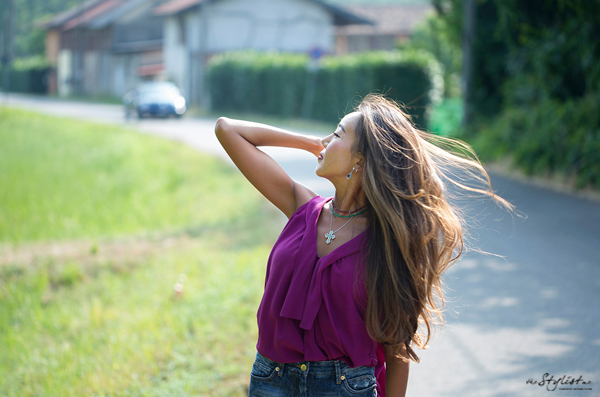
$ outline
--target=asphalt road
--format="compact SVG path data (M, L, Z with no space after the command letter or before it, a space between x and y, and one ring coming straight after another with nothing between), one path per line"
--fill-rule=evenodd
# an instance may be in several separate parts
M492 175L492 182L496 191L516 206L526 219L504 212L489 202L475 200L459 203L471 220L469 243L472 247L494 254L484 254L472 250L447 272L445 279L446 305L446 326L438 332L427 350L418 352L422 363L411 365L408 396L600 396L600 204ZM121 125L126 124L140 131L182 141L201 150L226 158L213 133L215 119L198 119L125 121L121 106L80 103L14 94L9 97L8 105L50 114ZM314 175L315 159L312 155L288 149L264 149L279 162L290 175L323 195L333 195L332 187ZM4 97L0 99L0 105L6 104ZM568 382L580 379L579 383Z

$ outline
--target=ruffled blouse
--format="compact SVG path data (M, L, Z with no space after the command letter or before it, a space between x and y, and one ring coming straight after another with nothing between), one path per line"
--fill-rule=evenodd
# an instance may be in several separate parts
M384 395L385 389L384 351L381 345L369 337L363 316L366 305L366 292L361 277L365 254L364 245L365 231L321 258L317 253L317 221L325 203L331 200L318 196L302 206L292 215L272 249L267 266L264 294L257 314L259 334L257 349L260 354L276 362L285 363L308 361L342 360L351 367L364 366L375 366L375 375L378 380L378 395Z

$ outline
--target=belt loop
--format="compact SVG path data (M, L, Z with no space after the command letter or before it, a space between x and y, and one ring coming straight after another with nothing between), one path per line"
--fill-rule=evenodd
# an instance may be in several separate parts
M336 384L339 385L341 384L341 373L339 360L338 362L337 359L334 363L336 372Z
M278 376L280 377L284 376L283 375L285 364L281 363L278 363L278 368L280 369L276 372L278 372Z

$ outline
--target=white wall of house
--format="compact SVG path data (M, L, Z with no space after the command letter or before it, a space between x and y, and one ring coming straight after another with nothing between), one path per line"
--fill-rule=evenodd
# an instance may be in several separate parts
M105 87L102 87L100 83L103 81L100 77L102 71L100 68L100 51L85 51L83 57L83 67L84 75L82 85L83 83L83 89L86 94L94 96L105 93Z
M250 2L245 0L222 0L209 5L206 9L208 24L206 42L206 51L212 53L246 49L253 49L261 51L274 49L280 51L305 52L315 47L319 47L327 51L333 51L334 41L333 16L323 8L314 3L301 0L255 0Z
M116 97L120 97L130 90L134 88L141 80L137 73L138 68L141 64L142 53L125 53L123 54L116 54L112 55L112 63L113 67L112 74L113 78L112 85L112 90L111 94Z
M188 32L190 23L189 22L193 17L190 12L179 16L172 16L165 19L163 42L163 48L164 62L166 73L166 78L174 83L186 92L189 90L189 51L186 44L189 36Z
M61 96L67 96L71 94L72 62L72 52L67 49L63 49L59 51L57 63L57 84L58 94Z

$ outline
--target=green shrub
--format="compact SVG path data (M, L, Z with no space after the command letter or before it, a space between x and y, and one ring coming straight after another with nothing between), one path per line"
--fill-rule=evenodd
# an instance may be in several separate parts
M332 122L338 120L351 109L352 101L374 91L383 92L391 98L407 105L416 122L424 123L426 113L433 102L439 101L443 88L442 68L429 53L422 51L401 51L381 52L323 58L318 69L310 71L310 61L306 55L250 52L238 52L219 55L212 58L207 73L213 110L253 112L291 117L307 116L314 119Z
M530 106L515 106L509 107L487 127L480 131L474 143L475 148L482 157L494 159L510 155L515 165L521 167L526 173L542 175L549 172L570 175L576 175L577 187L594 186L600 189L600 112L600 93L594 93L579 99L574 99L563 102L555 99L545 99Z
M210 86L212 107L216 110L232 110L244 112L251 111L270 114L297 116L296 111L301 107L303 91L299 89L304 85L307 76L306 71L307 57L303 55L268 53L259 55L253 52L236 52L212 57L210 64L208 74Z
M39 56L35 57L23 58L16 58L9 69L9 90L12 92L35 93L47 93L47 75L50 70L46 58ZM2 86L4 82L3 68L0 65L0 88L4 91L5 87Z

